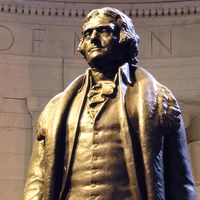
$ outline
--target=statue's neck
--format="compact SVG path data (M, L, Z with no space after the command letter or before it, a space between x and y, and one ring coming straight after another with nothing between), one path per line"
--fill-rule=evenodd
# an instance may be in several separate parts
M99 82L100 81L107 80L111 80L113 81L117 72L117 70L113 71L115 70L105 72L101 72L97 69L95 68L91 68L91 72L94 84Z

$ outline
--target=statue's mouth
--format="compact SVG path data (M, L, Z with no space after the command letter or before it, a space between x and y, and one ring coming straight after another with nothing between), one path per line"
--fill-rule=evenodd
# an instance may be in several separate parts
M88 52L89 53L93 51L97 51L103 49L99 47L94 46L96 47L94 47L90 48Z

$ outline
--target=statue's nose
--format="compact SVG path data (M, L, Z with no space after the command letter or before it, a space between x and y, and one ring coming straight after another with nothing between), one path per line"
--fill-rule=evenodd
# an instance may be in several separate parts
M95 40L99 38L99 34L98 34L97 30L94 29L92 32L91 37L90 36L91 41Z

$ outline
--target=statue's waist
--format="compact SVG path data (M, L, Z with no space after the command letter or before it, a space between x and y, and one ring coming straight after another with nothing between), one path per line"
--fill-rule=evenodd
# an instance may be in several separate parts
M91 142L86 145L82 145L82 142L84 142L80 136L80 140L81 141L77 147L74 161L72 170L71 181L71 185L69 194L69 200L82 199L87 199L92 196L101 196L101 199L116 199L119 197L120 200L126 199L124 198L125 196L127 200L131 196L130 187L124 154L124 150L121 142L116 142L111 139L106 142L101 143L102 139L96 141L95 143ZM82 136L88 133L81 133Z

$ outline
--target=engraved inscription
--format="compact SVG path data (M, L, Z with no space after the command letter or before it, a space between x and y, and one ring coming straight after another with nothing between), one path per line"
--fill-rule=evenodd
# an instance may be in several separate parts
M14 34L8 27L1 25L0 26L0 51L5 51L10 49L14 44L14 39L15 41Z
M158 49L158 45L157 47L155 43L156 43L156 42L160 44L160 47L164 48L171 56L173 52L172 45L172 30L166 30L165 33L167 33L167 37L164 38L168 38L168 41L167 42L162 40L157 34L152 31L151 32L151 55L154 55L155 53L155 49Z
M43 41L43 35L46 30L44 29L32 29L32 53L38 53L36 54L40 55L40 50L41 44Z

